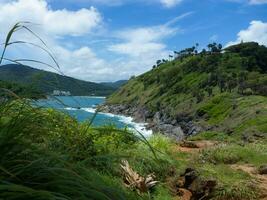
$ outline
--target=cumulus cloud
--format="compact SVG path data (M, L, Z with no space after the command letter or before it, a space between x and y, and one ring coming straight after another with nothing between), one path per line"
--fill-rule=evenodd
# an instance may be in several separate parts
M146 27L136 28L124 30L121 31L116 33L117 37L124 41L124 42L118 44L110 45L109 50L117 53L124 54L135 57L141 56L143 54L149 55L152 52L157 52L162 51L166 48L164 44L160 42L160 41L166 37L176 33L178 29L173 29L163 25L164 26Z
M124 59L121 61L120 66L122 66L122 63L127 63L128 68L127 69L130 73L134 73L136 75L140 74L150 69L157 59L162 58L167 58L170 53L163 41L165 39L177 33L180 29L176 28L172 28L167 25L171 23L165 23L167 24L157 26L147 27L142 27L123 30L115 33L116 37L122 41L118 43L108 46L108 50L119 55L125 55Z
M10 27L10 25L15 23L20 20L21 21L29 21L40 24L46 31L46 32L57 35L81 35L89 32L93 29L97 27L101 22L101 16L99 12L93 7L86 9L81 9L77 11L70 11L65 9L59 10L53 10L49 8L46 1L42 0L21 0L8 3L0 3L0 23L1 27Z
M101 14L93 7L81 9L76 11L72 11L64 9L60 10L55 10L51 9L46 1L42 0L30 0L6 1L0 0L0 25L1 29L0 34L0 40L3 41L8 30L18 21L30 21L39 25L31 25L31 29L38 33L45 41L54 54L64 74L87 80L97 81L98 76L93 76L94 73L97 74L105 73L102 66L105 66L105 61L99 58L90 47L73 45L71 48L67 48L69 42L71 41L64 37L90 36L90 34L101 26L102 20ZM23 58L40 60L52 65L52 60L43 52L36 48L25 45L17 45L8 47L7 56L10 58ZM21 40L33 42L38 44L38 40L35 38L24 32L18 32L13 36L13 40ZM46 66L34 64L34 67L52 71L54 70Z
M251 41L258 42L259 44L267 46L267 24L266 22L258 21L252 21L251 20L250 25L247 29L243 30L240 31L237 35L237 39L234 41L228 43L227 46L239 43L242 41L247 42Z
M163 5L165 7L170 8L175 6L179 4L185 0L75 0L75 3L79 3L85 5L91 4L98 5L115 6L119 6L127 4L139 3L146 4L155 4L155 3ZM51 1L61 1L65 3L73 3L73 0L48 0Z
M177 28L173 28L178 21L192 14L191 12L185 13L162 25L130 28L116 31L109 31L109 35L103 38L109 40L109 44L101 44L101 50L96 50L94 46L88 45L93 43L82 44L81 42L75 44L75 41L91 41L103 39L101 35L97 37L95 35L97 30L102 30L103 19L98 10L93 7L85 8L74 11L63 9L52 9L49 4L52 0L47 1L43 0L18 0L14 1L6 0L0 0L0 40L3 41L8 29L15 23L19 21L31 21L40 25L30 27L42 37L53 52L61 68L61 71L66 75L90 81L111 81L128 78L132 75L138 75L150 69L158 58L166 58L170 52L165 45L164 40L181 30ZM8 48L7 55L10 58L24 58L35 59L48 62L49 58L45 53L42 53L34 48L23 45L16 45ZM25 40L39 43L24 32L18 32L13 39ZM34 67L53 71L50 67L34 65ZM120 3L120 0L116 0L112 3ZM103 4L107 0L101 0ZM171 6L176 4L167 4ZM112 40L113 44L109 45Z

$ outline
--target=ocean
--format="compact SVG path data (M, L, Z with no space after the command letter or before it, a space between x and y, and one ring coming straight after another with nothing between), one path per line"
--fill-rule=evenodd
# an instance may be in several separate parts
M44 99L33 102L36 106L48 108L53 108L59 110L68 114L75 118L80 122L92 119L95 113L97 105L105 103L105 97L93 97L87 96L89 97L75 96L58 96L56 97L49 97L48 99ZM152 134L152 130L147 130L144 123L135 123L131 117L122 116L120 115L116 115L109 113L105 113L99 112L94 119L92 124L93 126L114 125L118 128L123 128L127 127L132 130L136 132L141 132L144 136L148 137Z

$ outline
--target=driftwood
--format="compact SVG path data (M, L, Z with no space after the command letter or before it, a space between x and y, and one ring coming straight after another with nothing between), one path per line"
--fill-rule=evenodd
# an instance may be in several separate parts
M139 195L141 193L145 193L147 192L159 182L154 180L156 178L154 174L150 174L145 177L140 176L139 174L132 169L127 160L122 160L121 167L123 172L124 178L124 182L126 186L133 189L138 191Z

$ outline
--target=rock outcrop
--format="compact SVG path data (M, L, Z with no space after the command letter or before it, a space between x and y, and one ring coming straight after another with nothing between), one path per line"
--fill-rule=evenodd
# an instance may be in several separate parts
M151 130L155 133L159 132L169 137L171 137L178 141L180 141L184 139L188 136L194 135L200 132L202 128L196 124L189 118L185 116L181 116L175 119L168 115L163 111L158 111L154 113L146 109L148 108L129 105L102 105L100 108L101 112L111 113L119 115L132 116L135 122L144 122L148 124L146 128Z

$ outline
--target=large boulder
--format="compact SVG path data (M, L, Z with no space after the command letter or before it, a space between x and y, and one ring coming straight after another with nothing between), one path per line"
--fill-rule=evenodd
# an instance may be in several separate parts
M206 179L200 176L200 175L195 169L191 168L187 168L185 171L185 173L180 176L177 182L178 190L178 191L182 191L181 190L181 188L186 190L182 190L183 191L190 191L191 195L190 200L209 199L211 196L212 192L216 186L217 184L218 183L214 180L210 179ZM182 198L184 194L181 194L181 196Z

